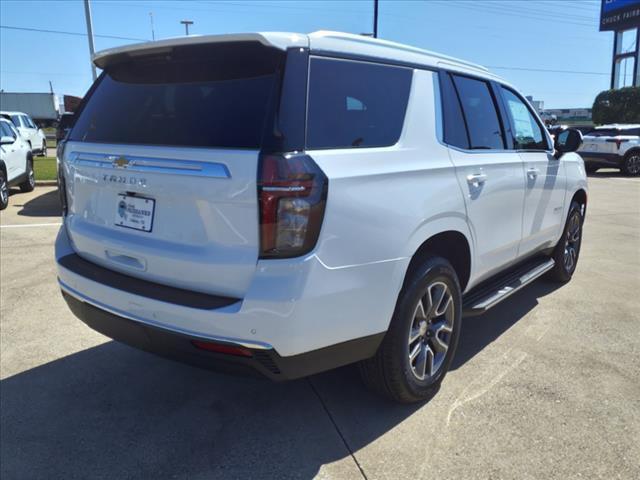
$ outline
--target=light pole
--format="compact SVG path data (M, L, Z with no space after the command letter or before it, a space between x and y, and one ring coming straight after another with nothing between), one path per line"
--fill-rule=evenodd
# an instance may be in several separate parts
M373 38L377 38L378 36L378 0L374 0L374 5L373 34Z
M152 38L153 41L155 41L154 21L153 18L153 12L149 12L151 28Z
M183 20L179 22L185 26L185 33L187 37L189 34L189 25L192 25L194 22L190 20Z
M92 70L92 74L94 82L97 78L96 68L93 62L92 58L95 52L94 46L92 25L92 21L89 0L84 0L85 14L87 26L87 32L89 45L90 57L90 63Z

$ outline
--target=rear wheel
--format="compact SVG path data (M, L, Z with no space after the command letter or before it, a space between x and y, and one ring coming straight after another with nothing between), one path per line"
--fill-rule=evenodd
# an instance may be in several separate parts
M625 156L622 168L624 174L632 176L636 176L640 175L640 151L634 151L630 152Z
M40 154L38 155L45 158L47 155L47 147L46 140L43 140Z
M9 189L5 173L0 170L0 210L4 210L8 205Z
M370 359L360 362L359 367L364 383L372 389L398 402L409 403L428 399L436 393L449 368L457 346L461 324L461 293L457 276L449 262L442 258L434 256L430 258L408 278L400 294L393 317L386 335L376 355Z
M33 166L33 161L30 155L29 157L28 155L26 167L27 178L24 182L19 185L22 192L32 192L35 188L35 178Z
M582 206L574 200L571 205L563 234L554 250L553 257L555 261L555 266L549 273L549 279L564 283L568 282L571 278L576 269L580 251L582 234L583 216Z

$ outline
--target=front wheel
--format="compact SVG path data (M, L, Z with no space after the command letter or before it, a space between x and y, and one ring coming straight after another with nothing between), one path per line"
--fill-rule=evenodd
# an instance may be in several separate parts
M30 155L27 159L26 168L27 178L24 182L19 185L22 192L24 193L33 191L35 188L35 178L33 166L33 161Z
M583 210L581 205L577 202L573 201L570 207L563 234L555 248L553 254L553 258L555 261L555 266L549 273L549 279L564 283L568 282L571 278L576 269L580 251L582 235L583 217Z
M38 155L45 158L47 155L47 147L46 140L43 140L40 154Z
M634 151L627 154L624 160L622 168L623 173L630 176L636 176L640 175L640 151Z
M9 192L9 188L6 177L3 171L0 171L0 210L3 210L7 208L8 204Z
M374 357L360 362L359 367L364 384L385 396L402 403L410 403L428 399L436 393L450 366L457 346L461 325L461 291L456 273L448 261L440 257L432 256L421 267L410 273L400 294L390 326L379 349Z

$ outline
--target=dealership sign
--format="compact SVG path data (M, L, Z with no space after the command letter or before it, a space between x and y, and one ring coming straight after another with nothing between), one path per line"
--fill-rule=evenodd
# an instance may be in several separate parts
M602 0L600 23L600 31L617 30L632 28L640 26L640 0Z

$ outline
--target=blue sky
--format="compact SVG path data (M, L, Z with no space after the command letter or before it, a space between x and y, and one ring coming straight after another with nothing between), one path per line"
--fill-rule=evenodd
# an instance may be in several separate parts
M600 0L447 0L403 1L381 0L379 10L379 37L420 47L472 61L488 66L528 95L544 100L547 108L590 107L596 94L608 86L614 33L598 31ZM203 34L256 31L285 31L308 32L323 29L355 33L370 32L373 15L372 0L340 1L278 1L240 0L198 1L142 0L121 1L92 0L94 34L151 40L150 11L154 19L156 39L184 35L184 27L178 22L182 19L194 20L190 33ZM0 28L0 87L6 91L48 91L50 79L57 94L83 95L91 83L87 37L80 35L70 35ZM0 22L1 26L86 33L82 0L47 1L25 0L0 0ZM94 40L97 50L135 42L135 40L98 37ZM562 73L557 71L574 71L583 73Z

